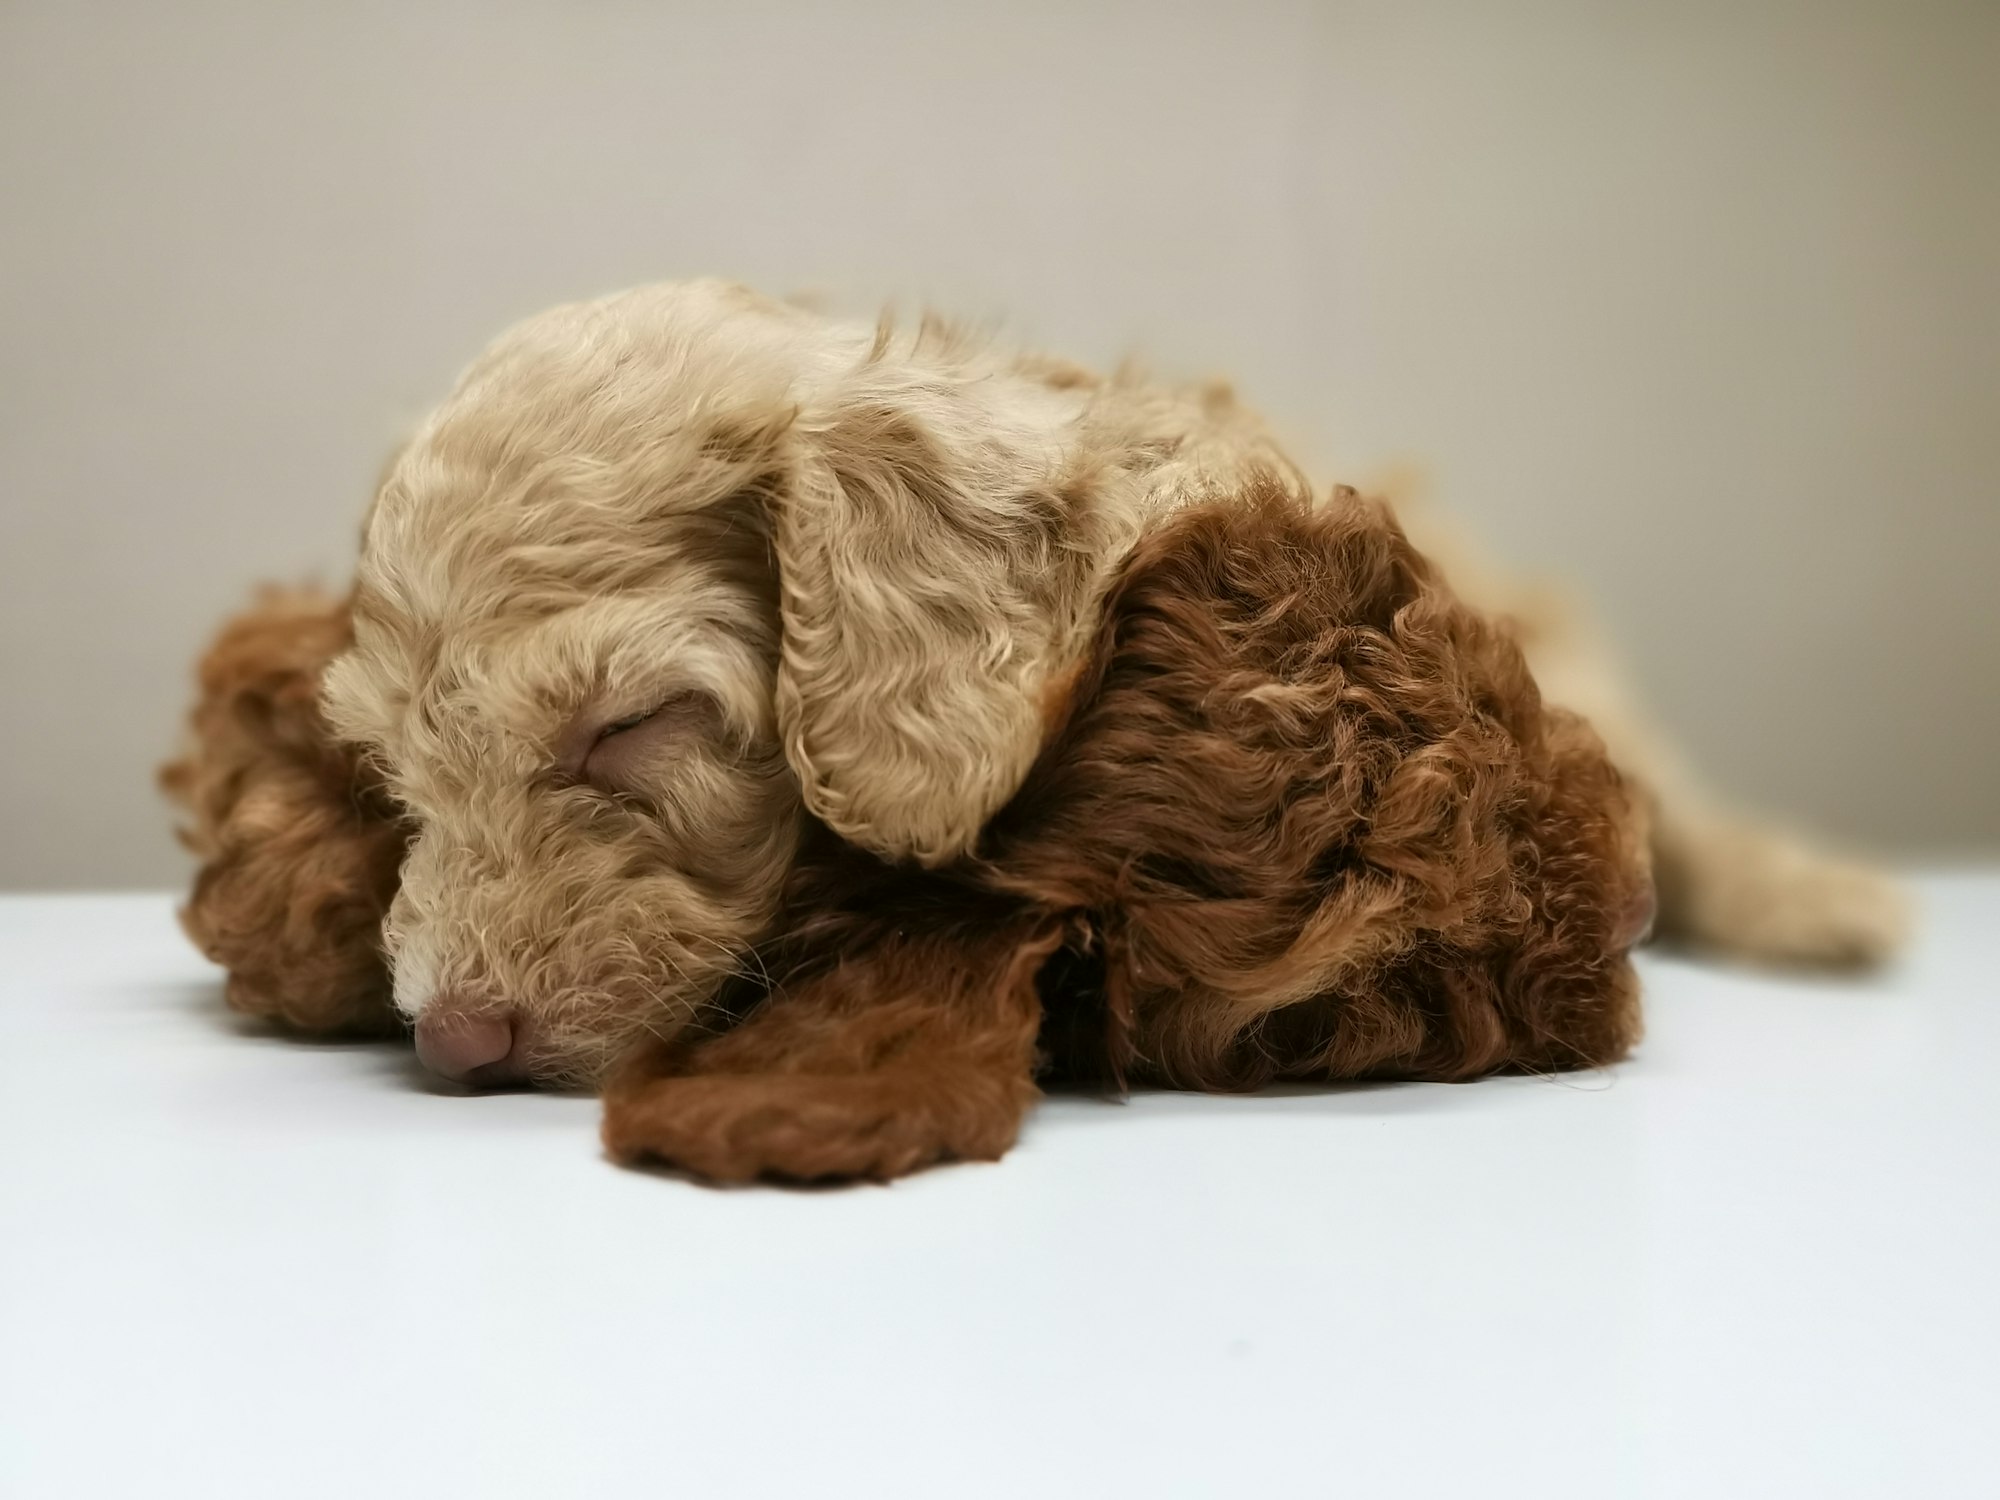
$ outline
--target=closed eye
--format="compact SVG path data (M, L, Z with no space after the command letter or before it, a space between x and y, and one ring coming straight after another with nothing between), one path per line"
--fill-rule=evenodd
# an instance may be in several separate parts
M658 770L661 759L686 746L692 736L714 734L720 727L720 708L708 694L697 692L678 693L643 713L625 716L602 724L596 730L576 770L580 779L609 792L642 790L649 770Z
M594 743L600 743L604 740L642 725L664 710L665 704L658 708L607 724L600 729L595 737Z

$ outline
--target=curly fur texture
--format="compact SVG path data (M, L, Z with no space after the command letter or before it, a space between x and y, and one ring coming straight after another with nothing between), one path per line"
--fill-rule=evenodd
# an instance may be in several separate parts
M182 923L201 951L229 972L225 997L239 1011L310 1032L388 1032L397 1028L380 938L381 923L396 890L407 837L376 777L328 732L319 704L322 669L351 643L347 601L273 592L225 627L198 667L199 701L190 717L188 749L160 773L163 786L191 815L180 836L202 861Z
M1087 644L1109 576L1154 519L1271 474L1306 492L1259 424L1221 391L1164 389L1134 378L1089 383L928 324L905 336L828 322L738 289L709 283L653 288L546 314L501 338L401 456L378 495L357 577L354 648L328 670L326 705L338 734L363 748L419 824L385 928L399 1009L417 1023L510 1015L522 1032L516 1062L536 1078L592 1084L630 1042L688 1024L768 935L808 816L874 853L936 865L961 854L1022 781ZM647 719L600 756L602 730Z
M239 732L218 709L182 785L283 786L285 797L205 794L193 928L263 1006L311 1026L356 1004L370 908L352 900L322 983L296 960L322 888L391 897L380 931L400 1016L422 1028L506 1020L509 1075L594 1086L626 1057L607 1129L615 1151L663 1155L709 1172L889 1173L941 1155L990 1155L1031 1093L1021 1049L1052 983L1076 1002L1050 1007L1044 1048L1138 1078L1241 1088L1269 1076L1381 1073L1437 1077L1616 1056L1634 1026L1615 917L1641 856L1632 798L1575 715L1542 709L1521 655L1486 618L1504 614L1552 701L1586 715L1651 804L1663 931L1749 957L1866 962L1894 946L1900 906L1879 878L1721 812L1627 699L1588 631L1470 561L1449 561L1461 605L1385 520L1347 500L1327 511L1260 422L1226 390L1096 374L926 322L909 334L828 320L725 284L692 282L552 310L501 336L397 460L376 497L356 580L350 649L326 621L313 661L269 638L272 669L299 690L325 659L326 757L304 778L296 743ZM862 1115L932 1124L855 1127L881 1149L788 1147L782 1162L718 1143L786 1114L769 1103L774 1070ZM851 901L801 902L820 869L892 907L907 897L945 926L874 943ZM281 807L374 809L376 839L300 839ZM894 1109L813 1056L820 1043L895 1071ZM786 982L739 1031L715 1041L750 975L775 964ZM960 1107L1006 1057L1005 1109ZM895 1000L912 986L961 996L945 1013ZM707 1100L697 1129L669 1099ZM663 1083L669 1065L709 1080Z
M1626 955L1651 905L1640 810L1585 724L1543 704L1515 645L1446 590L1382 511L1351 499L1315 512L1274 486L1178 517L1141 543L1113 590L1070 709L1017 795L992 821L974 853L936 872L891 866L829 838L800 863L768 970L779 977L743 1025L707 1045L665 1047L633 1062L609 1088L605 1140L621 1157L658 1156L712 1177L886 1175L943 1155L992 1156L1012 1140L1027 1102L1036 1030L1057 1073L1212 1090L1257 1088L1276 1079L1466 1078L1504 1068L1543 1070L1602 1065L1623 1055L1639 1032L1638 986Z

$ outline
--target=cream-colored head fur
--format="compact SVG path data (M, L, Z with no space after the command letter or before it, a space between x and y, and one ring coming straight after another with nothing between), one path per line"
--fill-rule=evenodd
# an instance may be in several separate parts
M1284 462L1225 391L1178 392L1012 356L929 322L910 335L825 320L724 283L648 288L536 316L496 341L397 462L376 500L357 577L354 648L328 670L325 705L336 732L372 753L420 827L385 929L399 1007L409 1016L515 1014L535 1076L589 1081L636 1036L684 1024L766 933L806 812L885 856L936 863L963 851L1027 773L1107 576L1150 517Z

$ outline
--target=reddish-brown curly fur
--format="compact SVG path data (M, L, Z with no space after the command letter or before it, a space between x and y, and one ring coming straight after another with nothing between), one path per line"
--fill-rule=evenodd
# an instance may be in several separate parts
M192 815L180 837L202 860L182 922L202 952L229 971L226 998L240 1011L313 1032L389 1031L397 1028L380 941L381 920L395 891L406 838L392 805L352 753L332 741L317 701L322 667L351 643L347 601L273 592L224 627L199 666L199 700L190 717L191 743L183 756L162 770L161 783Z
M1512 641L1452 596L1383 510L1349 496L1310 512L1277 489L1185 515L1141 542L1107 601L1095 649L1027 782L968 857L938 872L891 867L823 835L795 870L783 936L764 957L776 980L736 1028L700 1045L681 1040L634 1056L608 1087L605 1141L621 1159L660 1158L710 1178L890 1177L941 1158L996 1158L1013 1140L1042 1069L1203 1089L1250 1089L1277 1078L1467 1078L1498 1069L1553 1070L1615 1061L1639 1034L1637 986L1626 952L1649 894L1640 811L1583 721L1545 706Z
M661 1159L711 1180L893 1178L943 1159L996 1160L1014 1141L1020 1120L1036 1096L1037 974L1059 939L1053 928L1027 929L1003 915L996 925L940 923L935 931L887 932L764 998L751 1021L702 1045L689 1046L685 1032L674 1042L644 1044L614 1075L606 1091L604 1141L623 1160Z

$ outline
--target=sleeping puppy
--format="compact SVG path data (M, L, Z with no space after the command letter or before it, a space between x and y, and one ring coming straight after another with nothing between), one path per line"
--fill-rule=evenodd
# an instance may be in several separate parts
M1306 480L1226 388L1178 388L1009 353L928 322L910 335L829 321L722 283L650 288L542 314L498 340L402 455L375 498L352 602L352 645L296 670L284 707L355 767L352 788L287 781L299 819L385 797L401 870L379 928L392 1001L431 1068L461 1082L602 1084L620 1058L607 1139L717 1175L887 1175L948 1155L993 1155L1011 1139L1038 1050L1063 1066L1200 1087L1248 1087L1269 1076L1446 1075L1606 1061L1636 1032L1627 949L1650 908L1635 798L1575 716L1545 711L1513 643L1449 593L1385 517L1348 497L1317 506ZM1717 812L1647 730L1572 626L1515 606L1502 585L1476 601L1518 614L1532 664L1593 720L1652 808L1661 929L1757 958L1852 962L1881 956L1899 930L1896 897L1877 880ZM211 859L188 924L239 977L255 967L259 923L293 943L329 884L321 850L282 899L228 878L282 833L287 819L211 797L196 807L195 842ZM342 977L317 998L329 1018L386 1009L373 982ZM183 785L224 749L206 726L241 719L212 683ZM358 974L375 938L349 902L326 932ZM243 981L238 1003L312 1025L312 1004Z

